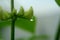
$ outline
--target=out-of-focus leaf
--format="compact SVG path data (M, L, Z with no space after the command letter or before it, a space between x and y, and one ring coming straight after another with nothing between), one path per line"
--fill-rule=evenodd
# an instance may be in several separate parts
M31 37L30 40L48 40L49 38L49 36L47 35L41 35L37 36L35 35Z
M4 21L0 21L0 28L3 27L5 27L10 26L11 22L12 21L8 21L6 20Z
M35 25L36 25L36 20L35 20L35 17L33 17L33 8L31 6L30 9L24 13L24 10L22 6L20 10L21 15L23 15L24 16L24 18L20 18L17 20L15 25L18 26L20 28L24 29L24 30L27 30L27 31L34 32L35 29ZM4 19L8 18L11 16L13 17L16 16L17 10L16 9L13 9L13 10L10 16L7 11L2 10L2 8L0 7L0 17L2 17L0 19L2 18L3 20L0 20L0 27L5 27L5 26L8 26L11 25L11 21L5 20ZM30 21L31 17L34 21ZM27 20L28 18L29 20ZM24 14L24 15L23 14ZM33 17L33 18L32 17ZM26 18L26 19L25 19Z
M16 26L23 29L24 30L26 30L30 32L34 32L35 31L36 21L34 16L33 20L34 18L34 21L27 20L22 18L19 18L16 22Z
M33 20L34 18L34 21L31 21L23 18L19 18L16 22L15 26L16 26L23 29L24 30L31 32L34 32L35 31L36 21L34 16ZM11 26L11 21L4 20L6 21L0 21L0 27L4 27Z
M55 0L58 5L60 6L60 0Z

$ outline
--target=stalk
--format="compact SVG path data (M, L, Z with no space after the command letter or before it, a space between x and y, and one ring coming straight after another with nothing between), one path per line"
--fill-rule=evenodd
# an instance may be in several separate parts
M57 32L55 40L59 40L60 34L60 20L59 18L59 23Z
M12 21L11 26L11 40L14 40L14 34L15 30L14 32L15 28L15 24L16 18L14 17L12 17L12 19L11 23ZM14 0L11 0L11 13L12 13L14 6Z

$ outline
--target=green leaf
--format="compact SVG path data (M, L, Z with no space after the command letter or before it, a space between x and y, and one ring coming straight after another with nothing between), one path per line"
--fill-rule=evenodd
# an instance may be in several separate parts
M35 31L36 21L35 17L33 17L34 21L32 21L22 18L17 19L16 22L15 26L19 28L23 28L22 29L33 33ZM6 20L4 21L0 21L0 29L2 27L6 27L11 26L11 21Z
M11 25L11 21L6 20L4 21L0 21L0 29L2 27L6 27Z
M27 20L22 18L19 18L16 22L16 26L23 29L24 30L26 30L30 32L34 32L35 31L36 21L34 16L33 20L34 18L34 21Z
M37 36L35 35L31 37L30 40L36 40L34 39L38 40L39 39L40 40L44 40L42 39L46 40L51 37L47 36L49 35L41 35Z
M59 7L60 5L60 0L55 0L58 5Z

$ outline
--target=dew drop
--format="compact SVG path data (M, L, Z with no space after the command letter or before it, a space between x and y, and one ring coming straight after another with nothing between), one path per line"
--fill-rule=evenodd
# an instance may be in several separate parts
M30 21L35 21L32 19L30 19Z

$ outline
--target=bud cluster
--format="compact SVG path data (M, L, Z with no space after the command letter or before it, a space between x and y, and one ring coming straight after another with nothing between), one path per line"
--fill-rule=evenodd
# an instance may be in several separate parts
M31 19L33 16L33 8L31 6L29 10L25 11L24 12L24 8L21 6L19 11L17 12L18 11L14 8L12 12L10 13L7 11L2 9L1 5L0 8L0 20L4 20L15 16L16 14L18 18L19 17L22 17L27 19Z

